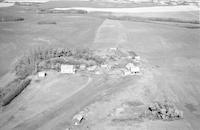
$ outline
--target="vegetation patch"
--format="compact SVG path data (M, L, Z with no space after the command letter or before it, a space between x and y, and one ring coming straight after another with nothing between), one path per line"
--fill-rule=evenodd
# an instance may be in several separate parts
M196 20L184 20L173 18L160 18L154 17L150 17L146 19L153 21L166 22L171 22L184 23L198 24L200 24L200 21Z
M16 60L16 61L13 65L13 71L19 79L24 79L30 75L36 74L37 72L49 70L55 70L59 72L60 72L62 63L63 64L72 65L75 67L74 69L78 68L79 69L83 68L83 66L87 67L88 71L93 71L97 70L102 72L103 70L107 70L107 72L114 73L124 73L125 75L129 75L134 73L135 72L139 72L139 67L136 66L140 64L139 63L140 57L135 54L136 53L132 51L128 51L121 49L116 48L112 48L105 50L92 50L87 48L83 49L77 49L59 48L55 49L55 48L39 48L25 54Z
M11 16L0 16L0 22L13 22L24 21L24 18Z
M68 66L72 66L74 70L87 71L97 74L100 74L105 71L109 74L115 74L114 71L118 75L119 73L122 74L122 70L125 74L123 75L129 75L134 74L134 72L140 70L135 70L136 68L133 63L139 57L132 51L128 51L121 49L116 48L112 48L105 50L92 50L87 48L83 49L56 48L38 48L24 54L15 61L13 65L12 72L14 72L16 76L16 80L12 81L0 91L1 95L2 105L6 105L16 97L31 81L28 77L37 73L50 70L55 70L62 73L61 68L66 65Z
M60 65L63 64L68 64L75 65L86 64L86 66L96 65L101 64L104 62L104 59L94 53L94 51L89 49L77 49L57 48L58 49L50 48L46 48L40 49L42 48L38 48L34 50L33 50L26 54L25 54L17 59L13 66L13 69L12 69L15 73L20 79L24 79L30 75L37 73L37 72L50 69L59 71L60 69Z
M15 79L15 80L11 82L5 87L0 89L0 98L1 106L4 106L8 104L17 96L30 84L31 80L32 79L25 79L23 80L19 79Z
M200 29L200 26L185 26L185 28L192 29Z
M54 21L39 21L38 24L41 25L45 25L48 24L46 25L51 24L53 25L58 24Z
M43 9L39 10L39 13L44 14L48 13L59 14L59 13L64 14L87 14L88 12L86 10L76 9L60 10L46 9Z
M164 101L166 102L155 102L146 107L143 103L139 102L127 102L121 107L115 110L114 118L111 120L116 123L131 122L129 123L137 122L141 122L145 120L157 120L170 121L183 119L183 111L177 109L173 104L168 101Z
M99 16L101 17L110 19L115 20L120 20L129 21L144 22L156 21L159 22L168 22L183 23L198 24L200 24L200 21L198 20L184 20L176 18L167 18L151 17L140 17L136 16L138 17L134 16L117 16L109 14L100 14Z
M152 120L161 120L170 121L174 120L183 119L183 112L179 110L175 107L176 106L168 102L160 103L162 102L156 102L152 104L151 104L146 111L144 117L146 117Z
M15 5L20 6L37 6L41 5L41 3L33 2L15 2Z

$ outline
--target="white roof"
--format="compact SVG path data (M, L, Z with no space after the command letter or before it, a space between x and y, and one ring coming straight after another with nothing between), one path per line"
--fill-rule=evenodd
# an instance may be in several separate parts
M132 72L140 72L140 68L137 66L136 66L132 63L128 63L126 66L126 68Z
M61 67L61 73L75 73L74 65L70 65L62 64Z
M135 66L134 65L133 63L128 63L126 66L127 69L130 69Z
M86 67L86 65L85 64L81 64L80 67L80 69L85 69Z
M131 72L138 73L140 72L140 68L138 66L134 66L136 67L132 67L131 70L130 68Z
M41 77L45 77L46 76L46 72L42 71L40 72L38 72L38 76Z

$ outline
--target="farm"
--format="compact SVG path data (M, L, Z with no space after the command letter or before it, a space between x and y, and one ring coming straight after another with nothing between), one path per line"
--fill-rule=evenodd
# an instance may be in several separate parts
M175 130L179 129L190 130L197 130L200 126L200 97L199 82L200 74L200 51L200 30L198 6L189 5L175 5L169 5L165 8L159 5L150 3L129 3L86 1L51 1L39 3L29 3L23 2L15 3L13 6L0 8L0 96L1 100L0 125L0 129L4 130L17 129L15 130L28 129L33 130L38 129L47 130L51 129L62 130L106 130L129 129L133 130L138 129L145 130L166 129ZM155 5L162 11L149 12L148 9L153 9ZM135 12L144 6L148 11ZM168 7L174 11L166 11ZM131 11L125 13L121 10Z

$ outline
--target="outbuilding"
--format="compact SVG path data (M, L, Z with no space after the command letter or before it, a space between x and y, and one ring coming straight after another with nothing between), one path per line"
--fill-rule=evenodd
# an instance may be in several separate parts
M48 76L46 75L48 74L44 71L40 71L42 72L38 72L38 77L41 78Z
M140 68L137 66L136 66L132 63L128 63L126 66L127 69L132 73L139 73L140 72Z
M79 70L85 70L86 69L86 65L85 64L81 64L79 68L81 69Z
M126 69L123 69L121 70L124 76L132 75L131 74L131 72L130 71Z
M140 60L140 56L136 55L134 59L139 62Z
M75 73L75 69L74 65L69 65L63 64L62 63L60 72L63 73L70 74L74 74Z

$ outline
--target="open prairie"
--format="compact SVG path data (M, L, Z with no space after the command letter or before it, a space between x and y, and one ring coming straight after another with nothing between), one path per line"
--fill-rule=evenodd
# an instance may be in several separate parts
M199 21L199 11L172 12L134 13L129 14L108 12L93 12L84 14L56 13L42 13L39 11L51 8L82 7L94 7L96 2L55 2L27 6L16 5L12 7L4 8L0 8L0 19L8 19L0 21L0 76L5 79L5 74L9 71L14 60L25 52L38 47L46 47L89 48L96 49L123 48L135 51L141 58L142 74L138 76L131 76L119 78L99 75L82 75L76 74L71 76L50 72L46 79L39 81L32 81L28 87L8 105L4 108L0 114L0 129L5 130L13 129L20 130L33 130L37 129L46 130L63 130L68 128L78 130L139 130L198 130L200 127L200 80L200 32L199 23L192 23L187 21ZM178 109L182 110L185 117L181 120L170 121L150 120L138 120L134 118L135 114L140 113L144 108L143 106L147 105L154 101L168 100L174 103ZM88 115L80 126L74 126L71 121L73 115L80 111L85 111ZM119 108L126 109L121 113L114 113ZM120 7L115 4L109 3L109 7ZM98 2L96 6L101 6ZM177 19L180 21L172 21ZM122 4L120 6L127 6Z

